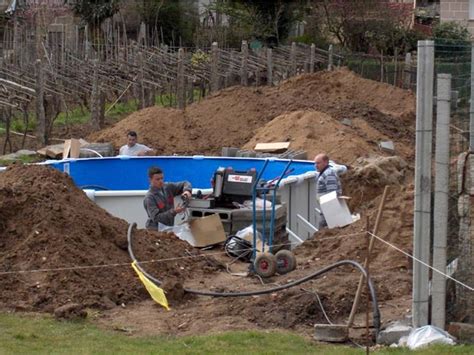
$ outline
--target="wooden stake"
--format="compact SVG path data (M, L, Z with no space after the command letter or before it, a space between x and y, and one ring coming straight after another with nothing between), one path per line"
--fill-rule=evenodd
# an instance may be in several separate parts
M361 276L359 282L355 297L350 316L348 322L348 327L351 327L353 323L356 311L358 307L361 293L363 284L364 278L365 277ZM389 187L385 185L385 187L379 207L375 225L374 227L373 234L377 235L379 227L384 207ZM375 238L372 236L370 240L369 247L369 254L372 250L375 242ZM364 265L367 269L368 261L366 258Z

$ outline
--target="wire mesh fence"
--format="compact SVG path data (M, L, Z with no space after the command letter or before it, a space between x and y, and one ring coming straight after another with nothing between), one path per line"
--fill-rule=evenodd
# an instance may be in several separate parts
M470 111L472 96L471 90L472 72L472 47L464 42L447 44L435 41L434 56L434 76L435 82L439 74L451 74L451 101L449 145L449 158L450 156L447 237L447 264L451 266L447 269L456 270L456 276L468 284L472 284L472 273L466 265L472 263L472 254L473 232L470 227L471 214L470 209L461 208L463 199L462 187L466 182L466 171L465 167L468 162L464 160L464 155L470 150L469 133L471 116ZM447 314L448 320L464 320L463 308L468 304L472 304L472 296L462 288L456 287L448 281L448 291ZM436 107L433 111L435 125L437 120ZM436 105L437 94L436 90L434 104ZM433 145L437 144L434 136Z

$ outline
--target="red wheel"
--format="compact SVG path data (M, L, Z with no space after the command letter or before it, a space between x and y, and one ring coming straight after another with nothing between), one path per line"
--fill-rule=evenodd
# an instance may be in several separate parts
M276 260L276 271L280 274L285 274L295 269L296 267L296 258L292 252L288 250L279 250L281 251L277 252L275 256Z
M256 258L254 262L254 265L255 271L259 276L264 277L264 278L273 276L275 274L277 267L277 263L276 258L273 254L267 253L260 253Z

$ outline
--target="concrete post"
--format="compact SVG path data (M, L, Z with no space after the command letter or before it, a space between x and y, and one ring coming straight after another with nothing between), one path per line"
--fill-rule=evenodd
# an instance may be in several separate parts
M406 89L410 89L411 85L411 61L412 61L411 57L411 53L406 53L405 57L404 72L404 88Z
M290 56L290 76L295 76L296 74L296 43L294 42L293 41L291 45Z
M314 73L315 65L315 48L316 48L314 43L312 43L310 49L310 67L309 69L310 73Z
M178 109L184 109L185 107L185 98L186 94L185 91L184 68L184 50L183 48L179 48L178 53L178 58L177 81L177 103Z
M241 49L242 56L241 71L241 85L243 86L247 86L248 84L248 48L247 41L243 40L242 42Z
M144 66L144 57L141 49L137 54L138 73L137 80L137 88L138 109L142 109L146 107L145 91L144 79L145 81Z
M90 118L92 126L95 131L100 130L100 91L99 87L98 68L98 61L93 59L93 68L92 85L92 89L90 103L90 108L91 114Z
M328 52L328 71L331 71L333 68L333 46L332 43L329 47Z
M441 272L446 273L446 255L448 216L449 180L449 130L450 116L451 94L451 74L438 74L437 79L437 111L436 134L435 173L434 221L433 258L433 267ZM445 314L446 306L446 278L435 271L432 275L432 313L431 320L433 325L443 329L445 328L446 318Z
M46 117L44 105L44 90L45 81L43 68L41 60L37 59L35 63L36 77L35 87L36 95L36 109L37 131L37 136L39 141L42 145L46 145L48 142Z
M272 54L272 50L271 48L267 48L266 50L267 56L267 84L268 86L272 86L273 84L273 67Z
M413 252L415 257L428 264L430 263L430 237L431 227L430 223L431 211L431 180L432 136L433 91L434 61L434 41L418 41L417 79L416 120L416 149L415 172L415 197L414 220L414 233ZM428 324L429 301L429 269L420 263L413 261L413 299L412 310L414 327L420 327Z
M474 46L472 46L471 49L471 79L470 86L471 90L470 97L470 130L469 143L470 151L474 151Z
M211 75L210 90L211 92L215 92L219 90L219 82L218 69L219 57L218 46L217 42L213 42L211 48Z

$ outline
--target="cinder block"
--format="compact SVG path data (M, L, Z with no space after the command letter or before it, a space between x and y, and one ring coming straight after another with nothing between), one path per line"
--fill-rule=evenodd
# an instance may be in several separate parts
M465 323L451 322L449 325L448 329L448 333L457 338L460 342L474 343L474 325L472 324Z
M392 153L395 152L395 149L393 141L381 141L383 142L379 142L379 146L381 149Z
M377 339L377 343L380 344L390 345L399 342L400 338L404 336L408 336L412 328L411 326L404 324L400 322L396 322L391 324L385 329L379 332Z
M348 329L347 325L331 324L315 324L314 327L315 330L314 335L314 339L318 341L333 342L343 342L347 341L348 337Z
M239 148L231 147L223 147L221 151L221 156L228 157L235 157L237 153L239 150Z

